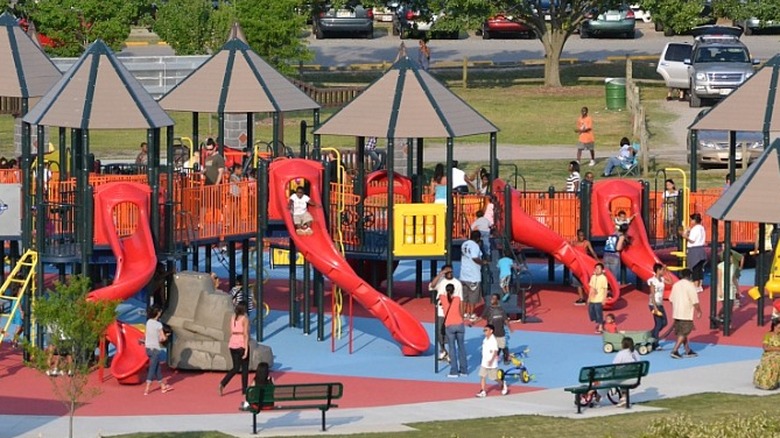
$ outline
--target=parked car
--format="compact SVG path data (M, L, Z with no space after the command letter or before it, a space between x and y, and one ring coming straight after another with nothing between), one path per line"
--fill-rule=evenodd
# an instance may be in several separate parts
M717 19L714 15L711 0L706 0L699 14L699 18L697 20L690 23L690 27L680 33L686 33L698 26L705 25L712 25L716 23ZM663 32L664 36L673 36L677 33L670 27L665 25L661 18L656 16L653 19L655 31Z
M769 31L775 32L780 31L780 21L769 21L763 22L755 17L753 17L748 19L740 21L733 21L733 25L742 29L745 35L751 35L758 32Z
M651 15L649 11L644 11L646 10L641 9L641 5L637 3L631 4L631 8L634 13L635 20L639 21L640 20L644 22L644 23L648 23L652 21Z
M695 41L690 58L684 61L688 68L690 103L690 107L700 107L704 99L720 99L729 94L755 73L754 66L758 64L758 60L753 60L750 55L748 49L738 38L741 32L740 28L717 26L705 26L694 29Z
M498 14L485 20L481 29L481 35L483 39L489 39L498 37L513 36L519 35L528 38L535 38L535 33L531 27L524 23L515 19L514 17L503 14Z
M363 7L360 3L354 2L350 2L345 5L337 9L326 3L324 4L315 5L312 26L312 31L317 39L321 39L334 34L357 34L369 39L373 38L373 24L374 18L372 8Z
M690 94L690 107L699 107L704 100L712 100L724 98L754 74L754 67L759 61L751 58L748 49L738 38L741 32L739 28L716 26L703 26L693 30L695 40L693 45L685 43L668 43L664 49L658 64L657 71L664 79L667 87L685 90Z
M602 11L594 10L587 14L588 19L583 22L580 28L580 38L588 38L595 35L602 36L621 36L625 38L635 38L635 16L633 10L626 4L622 4Z
M699 130L696 135L697 155L697 164L699 168L720 167L728 166L729 156L729 131L721 131ZM737 165L741 165L743 157L743 147L749 164L756 160L764 151L764 144L763 133L741 131L736 133L736 150L735 157ZM687 160L690 164L692 135L688 135L688 145ZM694 123L703 117L710 109L704 109L695 118Z
M685 42L671 42L666 44L660 57L657 67L657 71L663 78L667 87L671 89L687 90L689 88L688 67L685 63L685 59L690 59L692 51L692 44Z
M442 31L435 28L436 21L440 19L444 16L444 12L431 12L425 3L417 2L399 3L395 9L395 13L393 18L392 33L403 39L414 37L444 38L455 39L459 38L459 31Z

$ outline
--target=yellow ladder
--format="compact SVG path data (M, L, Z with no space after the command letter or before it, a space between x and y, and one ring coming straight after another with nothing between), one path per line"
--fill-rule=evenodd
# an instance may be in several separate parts
M35 278L38 261L38 255L36 251L28 250L24 254L8 275L0 288L0 309L2 309L2 313L0 313L0 322L2 329L0 332L0 343L2 343L16 314L21 311L21 304L23 296L30 291L29 296L34 298L35 282Z

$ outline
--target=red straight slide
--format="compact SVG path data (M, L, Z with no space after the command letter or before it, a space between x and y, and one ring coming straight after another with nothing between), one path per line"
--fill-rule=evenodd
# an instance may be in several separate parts
M117 264L115 278L111 285L89 292L87 300L126 300L134 295L149 283L154 273L157 261L154 244L149 224L149 202L151 190L148 186L136 183L116 182L98 186L95 195L95 221L96 235L102 233L108 241L116 259ZM145 348L141 343L145 334L132 325L116 321L107 330L106 336L117 349L111 364L110 373L122 384L139 384L142 380L140 373L148 361ZM138 212L136 223L137 228L132 234L122 237L118 235L114 220L114 208L121 203L129 203L135 205Z
M281 159L271 163L269 170L270 191L269 196L274 208L287 227L298 251L320 272L352 296L387 327L391 336L400 344L403 355L414 356L424 354L429 348L430 343L429 336L422 324L399 304L377 291L355 273L341 254L337 251L325 225L325 219L321 207L309 207L309 211L313 218L312 235L297 235L288 208L290 182L296 178L303 178L309 182L311 200L319 206L322 205L320 191L323 166L316 161L297 159Z
M642 188L640 182L632 180L618 179L595 182L592 191L592 235L604 236L611 235L614 231L614 222L611 204L617 200L630 203L630 208L625 209L628 217L636 215L630 224L627 234L631 243L620 252L621 260L624 266L631 271L645 283L654 275L653 268L654 264L661 263L650 245L641 213L641 198ZM671 293L671 283L666 285L665 298ZM678 280L674 275L668 274L672 283Z
M575 249L570 243L528 214L521 207L521 193L515 189L511 190L512 238L515 242L535 248L553 256L558 261L566 266L581 281L583 285L587 285L592 274L597 261L584 253ZM611 308L618 300L620 296L620 290L618 282L610 272L606 270L611 296L604 304L605 308ZM506 184L503 180L496 179L494 183L494 193L503 195Z

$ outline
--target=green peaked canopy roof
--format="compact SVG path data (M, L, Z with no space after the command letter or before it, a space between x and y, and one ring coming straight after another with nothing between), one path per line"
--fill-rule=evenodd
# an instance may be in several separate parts
M283 112L321 108L318 104L253 51L243 39L243 32L235 23L231 31L231 39L215 54L161 98L160 103L166 110L214 113L226 113Z
M771 145L747 170L744 174L733 183L707 211L708 215L719 220L740 221L766 223L776 223L780 222L780 169L780 140L775 140Z
M18 24L16 19L10 14L6 12L0 15L0 96L18 98L33 98L43 96L62 75L46 54L42 51L37 42L32 40Z
M103 41L99 40L92 43L65 75L45 95L38 104L33 107L23 120L27 123L79 129L150 129L173 125L173 121L137 80L127 70Z
M426 71L420 68L404 54L391 67L385 74L375 81L351 102L331 117L315 130L315 134L321 134L392 138L445 138L497 132L498 128Z

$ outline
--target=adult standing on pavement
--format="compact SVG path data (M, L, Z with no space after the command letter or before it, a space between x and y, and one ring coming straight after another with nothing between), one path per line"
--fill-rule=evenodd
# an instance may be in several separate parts
M427 44L427 40L424 38L419 40L418 63L422 70L428 71L430 64L430 58L431 54L429 46Z
M582 107L580 116L577 121L575 132L578 134L577 157L577 162L581 162L581 155L583 150L588 150L591 158L588 165L591 167L595 165L595 137L593 131L593 123L592 119L589 115L588 107Z
M654 275L646 282L650 288L649 301L649 308L653 317L654 325L650 335L655 339L653 346L653 350L660 350L660 334L662 329L667 326L668 321L663 302L664 298L664 292L666 285L671 282L667 275L666 267L660 263L656 263L653 267Z
M442 305L444 314L444 322L450 356L450 371L448 375L449 378L456 378L460 376L464 376L468 374L468 367L465 348L465 329L464 320L460 312L462 302L461 298L455 295L455 288L453 284L449 284L445 286L446 296L442 301Z
M702 313L698 299L697 288L691 280L692 276L692 271L686 268L681 271L680 280L673 285L669 299L672 304L674 324L673 327L677 337L676 341L671 353L671 357L675 359L679 359L683 357L678 350L681 345L684 348L684 357L695 357L698 355L690 348L688 337L693 329L693 322L694 316L701 319Z
M695 213L690 215L690 227L680 232L680 236L687 241L687 266L691 268L692 272L692 277L697 292L702 292L702 285L703 273L706 261L705 241L706 237L706 231L703 225L701 225L702 219L700 213Z
M440 349L439 358L441 360L449 361L449 355L446 347L447 339L444 322L445 318L443 303L447 298L447 285L453 285L453 296L457 296L461 301L461 307L453 310L461 315L463 311L462 306L463 294L462 285L460 281L454 277L453 269L451 264L445 264L437 275L433 278L429 284L429 291L436 292L437 317L436 326Z
M470 239L464 242L461 247L461 261L460 280L463 286L464 306L464 312L463 317L473 321L477 320L475 309L479 303L481 298L481 265L485 263L482 257L482 253L479 243L481 239L481 233L475 230L470 233Z

